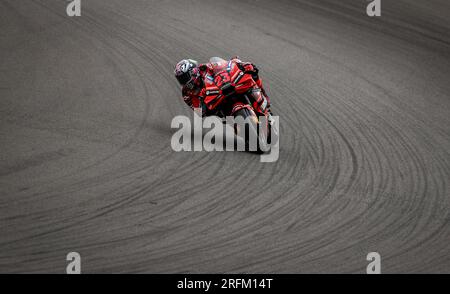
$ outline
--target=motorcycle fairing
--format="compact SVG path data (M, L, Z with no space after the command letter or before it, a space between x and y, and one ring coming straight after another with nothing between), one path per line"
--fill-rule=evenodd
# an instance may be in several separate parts
M233 60L228 61L228 62L220 58L212 58L210 61L210 67L212 74L207 73L204 80L205 86L205 97L204 102L209 110L213 109L222 102L224 98L231 96L234 94L244 94L250 89L254 88L256 84L250 75L244 73Z

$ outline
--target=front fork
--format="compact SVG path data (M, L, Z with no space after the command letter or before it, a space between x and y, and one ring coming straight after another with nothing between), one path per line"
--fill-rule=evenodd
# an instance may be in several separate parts
M268 98L264 93L262 89L258 87L256 87L249 91L250 92L246 95L245 95L248 104L252 106L256 111L261 113L265 115L267 118L270 125L273 125L274 122L270 108L270 102ZM252 99L253 103L249 100Z
M254 87L254 88L250 90L246 96L249 103L249 104L253 106L255 110L259 111L257 112L265 113L267 108L269 107L269 102L268 100L263 93L262 89L258 87ZM252 103L250 102L248 98L254 102Z

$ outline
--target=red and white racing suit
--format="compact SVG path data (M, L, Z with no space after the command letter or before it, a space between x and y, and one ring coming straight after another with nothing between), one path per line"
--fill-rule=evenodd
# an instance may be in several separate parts
M196 108L202 108L202 116L206 116L209 114L207 109L204 103L205 91L203 79L204 79L206 74L212 74L212 66L208 63L206 64L202 64L198 66L197 77L196 76L192 89L185 86L182 89L182 94L184 101L187 105L193 109ZM268 109L270 105L270 100L266 93L266 91L264 90L262 81L259 77L258 73L258 69L252 63L248 62L242 62L239 58L235 57L230 60L234 62L245 72L251 73L253 78L257 85L263 95L259 96L263 98L260 104L266 103L265 104ZM207 68L204 70L200 70L200 68Z

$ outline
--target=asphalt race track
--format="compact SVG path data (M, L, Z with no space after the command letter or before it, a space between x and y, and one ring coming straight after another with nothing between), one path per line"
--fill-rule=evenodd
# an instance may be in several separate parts
M82 0L82 16L67 17L65 0L0 0L0 273L65 273L67 252L80 252L84 273L366 273L368 252L380 252L383 273L450 273L450 1L441 0L383 0L381 17L366 16L367 0L310 0L156 1ZM228 58L235 55L258 64L272 101L274 113L280 116L280 159L275 163L260 163L258 155L244 152L173 152L169 141L176 130L170 127L174 115L193 115L181 99L180 90L172 71L176 62L187 56L205 63L211 55Z

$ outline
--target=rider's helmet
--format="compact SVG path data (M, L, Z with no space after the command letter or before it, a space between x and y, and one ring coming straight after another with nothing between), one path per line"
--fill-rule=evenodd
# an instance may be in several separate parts
M177 63L177 64L174 71L175 76L180 84L180 85L185 86L193 86L195 78L196 78L198 71L198 67L197 69L198 64L197 61L190 59L184 59Z

